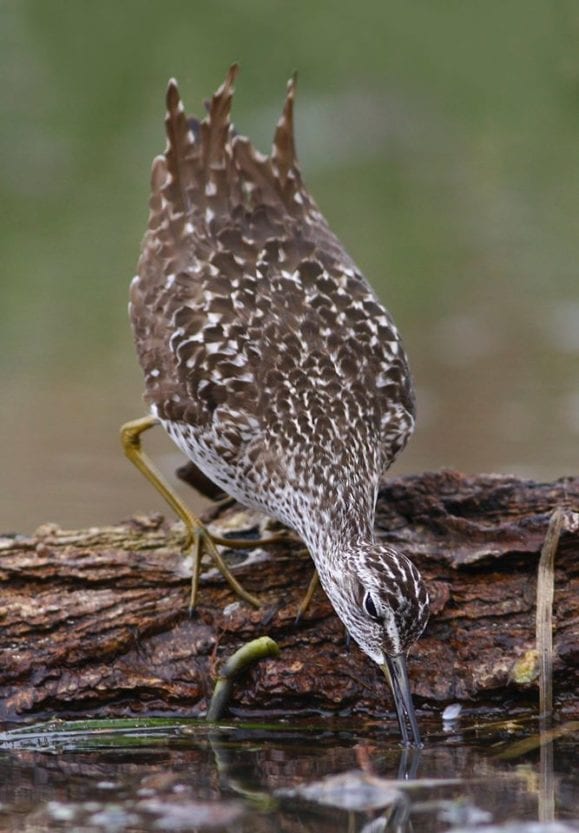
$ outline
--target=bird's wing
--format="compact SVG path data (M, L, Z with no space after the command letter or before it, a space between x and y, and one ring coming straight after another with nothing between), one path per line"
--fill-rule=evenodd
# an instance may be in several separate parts
M131 293L131 317L140 361L145 372L147 397L162 417L203 427L219 419L221 439L233 455L259 431L266 415L274 419L273 408L278 402L277 420L293 405L310 426L318 408L320 419L327 416L328 408L355 397L374 421L385 448L386 464L403 444L412 426L413 401L410 377L394 323L331 230L303 184L295 153L293 118L295 78L290 79L285 105L275 132L272 154L264 157L247 138L236 134L229 119L237 67L233 67L210 103L204 120L187 119L175 82L168 84L166 117L167 149L153 164L149 223ZM300 399L309 390L309 402Z

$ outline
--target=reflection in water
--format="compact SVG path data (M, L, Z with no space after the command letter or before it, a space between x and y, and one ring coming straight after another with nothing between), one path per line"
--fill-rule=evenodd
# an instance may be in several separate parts
M538 806L538 817L540 821L548 822L554 820L556 816L556 784L554 762L554 745L557 739L571 736L576 739L579 731L579 721L571 721L553 728L550 717L539 721L539 732L524 739L510 744L498 754L499 759L513 761L522 758L539 749L538 784L537 790ZM577 758L576 748L573 755ZM579 800L575 806L579 807Z
M554 769L553 743L550 741L541 745L540 754L539 777L539 809L538 816L540 821L551 821L555 819L555 792Z
M477 742L467 743L457 737L438 736L420 752L404 750L377 731L335 725L333 732L310 723L291 726L282 723L277 729L240 726L215 730L191 720L158 733L131 731L62 737L53 735L39 751L37 742L0 753L0 827L3 831L52 830L74 831L79 829L148 831L154 829L248 831L294 831L302 833L376 833L380 831L435 833L492 821L571 818L579 813L578 799L568 800L579 789L579 779L572 766L577 744L564 737L555 741L555 755L551 744L542 747L546 754L540 759L533 750L509 761L497 756L497 732L477 728Z

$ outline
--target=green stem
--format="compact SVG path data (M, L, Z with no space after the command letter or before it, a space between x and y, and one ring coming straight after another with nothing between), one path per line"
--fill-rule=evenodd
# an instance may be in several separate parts
M230 699L234 680L249 667L263 658L273 656L278 656L280 652L279 645L269 637L260 637L244 645L229 658L223 666L217 680L206 717L207 721L215 721L221 718L227 707Z

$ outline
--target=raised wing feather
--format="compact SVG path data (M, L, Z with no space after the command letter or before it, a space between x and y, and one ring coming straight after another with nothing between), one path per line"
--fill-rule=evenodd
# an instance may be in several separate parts
M369 430L382 448L382 464L387 466L404 444L413 426L414 407L411 377L393 321L328 226L305 187L296 161L293 122L295 78L290 80L285 105L275 133L271 156L260 155L246 138L235 134L229 118L237 67L233 66L209 105L204 121L187 120L175 82L170 83L167 94L167 150L153 164L149 224L131 294L131 314L138 354L146 375L146 397L163 419L188 424L208 432L232 460L250 445L266 441L280 452L315 440L330 456L352 431Z

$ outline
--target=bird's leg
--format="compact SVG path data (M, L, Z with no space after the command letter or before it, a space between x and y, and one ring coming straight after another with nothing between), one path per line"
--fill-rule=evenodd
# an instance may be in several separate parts
M198 518L192 514L166 482L142 449L141 442L141 434L158 424L159 420L155 417L151 416L125 423L121 429L121 440L125 454L130 460L158 491L185 525L186 532L185 549L188 550L193 544L194 556L191 601L192 610L196 601L201 560L204 550L212 557L217 567L235 593L255 607L261 607L260 601L242 588L233 575L216 548L215 543L224 543L229 546L227 539L213 538ZM256 541L247 541L247 547L256 546Z
M243 588L232 574L215 545L215 539L202 525L194 531L194 544L193 555L194 559L190 602L189 609L191 613L195 608L197 599L201 561L204 549L212 557L217 568L237 595L255 607L260 607L262 602Z
M319 585L319 578L317 570L315 568L305 595L299 606L296 618L296 624L299 623L303 615L311 602L316 590Z
M124 452L127 457L157 490L185 525L186 535L184 549L188 550L195 542L195 529L202 527L201 521L189 511L166 482L142 448L141 439L141 434L158 424L159 420L155 417L151 416L125 423L121 428L121 440Z

